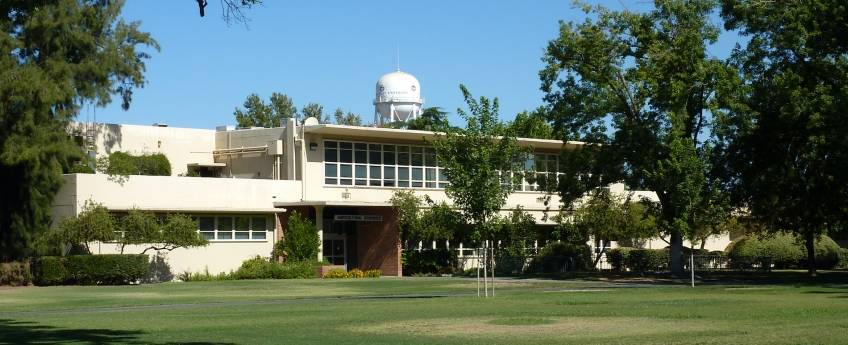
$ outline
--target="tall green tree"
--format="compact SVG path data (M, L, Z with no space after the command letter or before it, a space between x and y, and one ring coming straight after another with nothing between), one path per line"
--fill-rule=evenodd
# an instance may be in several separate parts
M150 57L144 47L159 48L148 33L140 31L138 22L127 23L120 19L122 1L45 0L41 1L0 1L0 36L0 94L0 178L3 182L0 188L0 261L18 259L32 254L32 240L49 227L52 201L63 180L61 174L82 157L81 149L69 138L67 127L84 103L105 107L115 94L121 98L124 110L129 107L134 88L144 86L145 61Z
M501 180L501 172L515 171L519 168L517 158L522 152L517 143L516 138L498 119L499 103L497 99L491 100L485 97L475 100L465 86L460 85L460 89L470 113L458 108L458 113L466 122L466 127L462 129L449 128L433 141L439 162L444 168L444 173L450 183L444 190L473 229L471 234L472 240L491 239L497 214L513 190L508 184L503 184Z
M711 0L669 0L656 2L649 12L612 11L601 7L584 7L590 17L581 23L561 23L559 37L551 41L544 56L546 67L539 73L556 133L564 140L582 140L603 145L585 145L583 149L564 151L560 169L565 175L557 187L565 205L569 205L592 188L623 180L631 187L656 191L661 211L659 223L670 242L671 269L675 273L682 272L682 244L685 237L692 238L695 206L701 201L703 187L707 180L707 160L704 140L709 134L711 125L709 114L716 100L716 85L728 72L722 61L708 56L707 46L716 41L720 29L711 23L710 16L717 4Z
M447 116L449 112L443 111L441 107L428 107L423 109L419 117L406 121L398 121L384 125L391 128L416 130L437 131L442 131L450 126Z
M592 195L573 212L568 219L558 218L560 228L567 233L562 236L571 242L584 243L589 240L601 240L601 247L594 259L595 267L610 241L635 240L650 238L657 236L655 219L646 207L642 204L620 195L615 195L606 189L598 189L593 191Z
M767 225L773 231L792 231L804 239L809 273L814 275L816 268L814 242L820 235L845 229L848 210L848 91L848 8L843 0L820 0L797 2L755 2L723 0L721 14L728 29L738 30L749 39L748 44L735 50L731 59L743 81L741 85L729 84L729 88L736 97L727 106L728 112L718 114L725 145L719 148L723 151L730 181L736 182L737 201L751 212L751 216Z
M525 138L548 139L557 139L554 134L553 129L546 119L546 110L542 107L541 107L531 112L523 111L517 114L514 120L508 123L509 128L510 127L517 137Z
M330 123L329 117L325 116L323 106L317 103L310 103L302 108L303 119L308 119L306 118L312 117L316 118L321 124Z
M266 103L255 93L249 95L243 104L244 109L236 108L234 114L239 127L245 128L254 127L263 127L268 128L279 127L284 119L291 118L297 118L297 108L295 107L291 98L284 94L273 92L270 98L270 102Z
M349 112L345 113L341 108L337 108L334 113L335 123L341 125L358 126L362 126L362 120L360 116L349 111Z

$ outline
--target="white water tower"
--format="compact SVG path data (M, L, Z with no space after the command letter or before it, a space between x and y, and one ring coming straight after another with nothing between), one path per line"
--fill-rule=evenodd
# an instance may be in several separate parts
M381 125L398 121L406 121L417 118L421 113L424 100L420 94L420 85L418 80L412 75L399 70L397 71L385 74L379 78L376 87L376 96L374 101L375 109L375 123Z

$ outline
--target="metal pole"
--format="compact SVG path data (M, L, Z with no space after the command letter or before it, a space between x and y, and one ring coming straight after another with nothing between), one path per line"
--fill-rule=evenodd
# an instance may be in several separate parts
M487 261L488 252L487 247L488 249L488 241L487 239L484 243L483 250L483 262L484 272L483 270L484 275L483 279L484 283L484 296L488 298L488 278L487 274L488 268L488 259Z
M494 254L495 248L492 248L492 264L491 277L492 283L491 281L492 293L493 298L495 295L495 252Z
M476 281L477 289L477 296L479 299L480 295L480 267L479 258L478 258L476 266L477 266L477 277Z
M695 288L695 276L694 272L695 268L694 263L694 249L690 250L691 255L690 260L691 281L691 287Z

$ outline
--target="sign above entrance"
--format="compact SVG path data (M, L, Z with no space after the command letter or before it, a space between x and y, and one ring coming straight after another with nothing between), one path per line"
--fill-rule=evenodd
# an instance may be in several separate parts
M335 215L333 220L340 221L351 221L372 222L383 222L383 217L379 215Z

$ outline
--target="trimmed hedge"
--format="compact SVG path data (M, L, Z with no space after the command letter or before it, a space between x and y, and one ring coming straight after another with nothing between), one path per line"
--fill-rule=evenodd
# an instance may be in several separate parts
M632 271L641 273L648 272L664 271L668 269L668 265L669 257L668 250L664 249L640 249L628 247L619 247L607 251L607 258L613 270L620 271Z
M119 175L137 175L160 176L171 176L171 166L167 157L163 154L159 153L139 155L134 155L123 152L112 152L108 158L108 166L105 173Z
M141 281L149 272L149 259L147 255L139 254L104 254L100 255L76 255L64 257L43 257L38 260L35 280L38 285L78 284L83 285L117 285L128 284Z
M725 251L731 260L731 264L736 267L744 267L752 258L769 257L775 268L781 269L790 268L804 268L806 260L806 251L803 241L791 234L785 233L780 233L769 237L745 236L729 244ZM817 267L823 269L831 269L837 266L842 258L840 247L830 237L823 236L815 241L816 261Z
M404 275L435 274L452 273L457 264L457 255L456 251L443 248L438 249L414 250L410 250L402 252L403 271Z
M65 283L69 275L64 263L63 257L49 256L39 258L35 262L35 284L44 286L55 285L61 285Z
M542 249L537 256L533 258L528 266L527 271L534 273L553 273L571 271L584 271L589 270L592 265L591 250L589 246L584 244L576 243L555 242L549 244Z
M29 262L9 262L5 263L0 263L0 285L23 286L28 285L32 282L33 278L30 270L30 266Z
M232 279L283 279L314 278L315 276L314 262L304 261L291 261L282 263L272 262L259 256L244 261L236 271L231 273Z
M667 250L663 249L634 249L629 252L629 256L626 262L627 265L631 270L642 273L647 272L655 272L664 271L668 269L669 254Z

